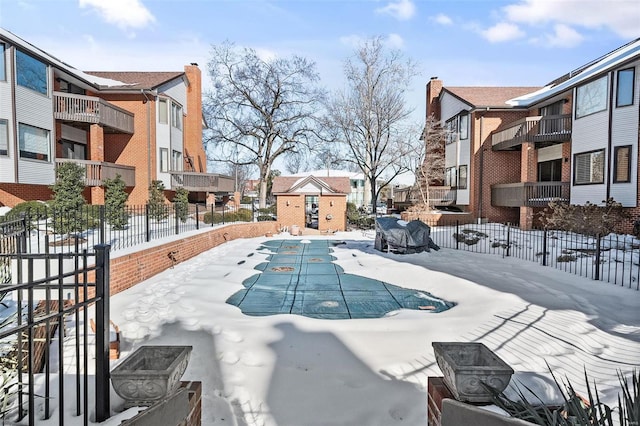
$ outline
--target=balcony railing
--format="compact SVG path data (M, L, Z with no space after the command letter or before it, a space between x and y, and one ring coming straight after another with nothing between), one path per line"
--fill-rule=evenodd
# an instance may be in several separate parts
M519 183L501 184L496 184L491 186L491 202L493 206L508 207L546 207L551 200L558 200L568 202L570 193L570 182L517 182Z
M67 162L72 162L80 165L85 168L85 186L103 186L105 179L113 179L119 174L127 187L131 187L135 186L135 167L111 163L86 160L68 159L59 158L55 160L57 165Z
M219 192L232 193L235 189L235 181L232 177L216 174L212 174L193 172L171 172L171 186L173 190L178 187L182 187L190 191L199 192Z
M130 112L116 106L100 98L96 97L58 92L54 92L54 118L58 120L88 123L101 125L113 132L132 134L134 133L134 115Z
M516 121L499 130L493 132L491 136L493 150L510 150L515 148L525 142L533 142L540 146L544 146L553 143L565 142L571 140L571 115L556 115L527 117Z
M457 192L456 189L449 186L429 186L429 204L432 206L438 206L455 204L457 196ZM398 190L394 193L394 203L411 204L416 204L423 203L423 194L416 187L410 189L406 188Z

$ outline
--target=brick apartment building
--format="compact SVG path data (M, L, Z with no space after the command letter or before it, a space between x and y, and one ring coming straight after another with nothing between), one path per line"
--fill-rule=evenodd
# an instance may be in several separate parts
M632 219L620 226L620 231L629 232L640 215L638 183L638 150L640 135L640 39L637 39L561 77L542 88L513 88L485 87L465 88L443 87L441 80L433 79L427 85L427 115L433 114L452 132L445 148L446 172L445 185L449 184L455 190L455 204L475 217L494 221L518 223L525 229L537 225L538 213L552 199L561 199L573 204L600 203L611 197L626 207Z
M186 65L183 71L169 72L81 72L7 31L0 28L0 205L13 206L25 200L47 200L51 198L50 185L54 184L56 164L72 161L85 167L85 198L92 204L104 204L104 180L120 174L126 184L130 204L146 203L150 181L157 180L164 182L168 199L172 199L175 189L183 187L189 190L192 201L205 201L212 193L227 194L233 192L233 178L207 173L206 155L202 143L203 122L202 115L201 72L197 64Z

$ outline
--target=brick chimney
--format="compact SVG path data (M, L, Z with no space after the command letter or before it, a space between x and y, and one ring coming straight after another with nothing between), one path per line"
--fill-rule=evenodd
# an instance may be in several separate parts
M186 110L187 114L184 120L184 126L183 133L185 150L184 155L186 163L185 170L192 167L193 171L206 173L206 157L202 141L203 126L202 107L202 93L201 70L195 62L188 65L184 65L184 71L188 84L186 96L187 100Z
M442 82L438 77L431 77L430 81L426 85L426 118L432 115L438 120L442 119L441 118L440 103L439 105L438 98L443 87Z

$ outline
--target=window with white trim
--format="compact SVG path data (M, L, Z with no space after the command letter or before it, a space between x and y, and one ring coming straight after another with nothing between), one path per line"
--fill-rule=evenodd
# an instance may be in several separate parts
M21 123L19 123L18 133L19 137L19 154L20 158L43 161L49 162L50 158L50 131Z
M9 156L9 151L8 124L7 120L0 119L0 156Z
M168 124L168 104L166 99L159 99L158 104L158 122L162 124Z
M172 170L175 171L182 171L183 169L182 157L182 153L178 151L173 150L172 153Z
M604 180L605 150L600 150L576 154L574 156L574 185L603 184Z
M628 68L630 69L619 70L617 73L616 100L616 107L620 107L633 105L634 101L634 92L635 68Z
M606 76L601 77L601 78L578 87L576 94L576 108L575 115L576 119L605 110L607 107L607 95L608 77Z
M457 141L458 131L458 115L449 120L445 123L446 133L446 144L450 144Z
M632 148L631 144L626 146L618 146L614 148L614 172L613 183L629 183L631 180L631 152Z
M46 95L48 95L48 86L47 65L42 62L23 52L18 50L16 53L16 79L18 85Z
M6 65L5 67L6 62L6 58L5 54L6 50L4 44L0 43L0 81L5 81L6 79Z
M160 148L160 172L168 172L169 170L169 162L168 149L166 148Z
M455 166L454 167L450 167L445 170L445 186L455 187L457 185L457 181L456 172L457 170Z
M468 169L467 165L460 165L458 169L458 181L457 188L460 189L467 189L467 173Z
M469 115L467 114L462 114L461 116L460 114L459 125L460 127L459 132L460 136L460 140L464 140L468 139L468 135L469 131L468 127L469 125Z
M177 128L178 129L182 129L182 107L176 103L172 103L171 123L173 127Z

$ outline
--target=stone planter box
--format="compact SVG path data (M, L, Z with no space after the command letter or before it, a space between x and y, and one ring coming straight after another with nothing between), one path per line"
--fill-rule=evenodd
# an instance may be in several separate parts
M492 403L491 394L481 385L481 381L501 391L506 389L514 370L482 343L434 342L432 344L438 365L443 373L445 383L456 399L463 402L480 403Z
M150 406L161 400L175 391L180 385L180 379L187 368L192 346L140 346L111 372L111 379L115 392L125 400L125 409L138 406Z

